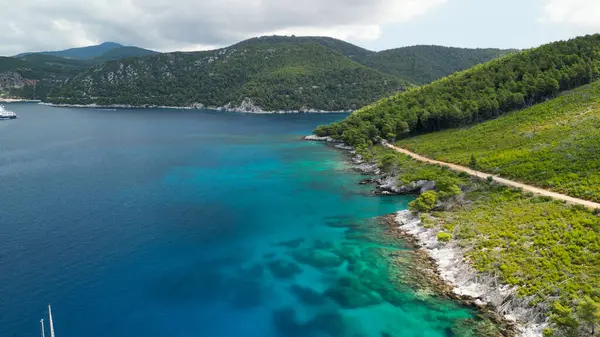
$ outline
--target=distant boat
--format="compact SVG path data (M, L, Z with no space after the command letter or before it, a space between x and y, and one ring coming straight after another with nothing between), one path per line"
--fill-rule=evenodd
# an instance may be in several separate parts
M18 116L13 112L5 109L3 105L2 107L0 104L0 120L9 119L16 119Z

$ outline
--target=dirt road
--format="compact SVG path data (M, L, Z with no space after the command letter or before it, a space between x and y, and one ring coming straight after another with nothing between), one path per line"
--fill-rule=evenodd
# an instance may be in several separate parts
M508 186L519 188L521 188L525 191L540 195L547 196L557 200L565 201L571 204L579 204L591 209L600 209L600 203L594 202L572 197L540 188L514 181L487 173L474 170L460 165L434 160L385 142L384 141L383 145L396 151L407 155L415 159L423 162L445 166L455 171L468 173L469 175L485 179L491 176L495 182Z

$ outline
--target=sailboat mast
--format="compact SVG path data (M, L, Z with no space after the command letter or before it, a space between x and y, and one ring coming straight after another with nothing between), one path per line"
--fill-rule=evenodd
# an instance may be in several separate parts
M41 328L41 337L45 337L44 324L44 320L42 319L40 320Z
M50 331L50 337L55 337L53 323L51 308L50 304L49 306L48 304L49 323Z

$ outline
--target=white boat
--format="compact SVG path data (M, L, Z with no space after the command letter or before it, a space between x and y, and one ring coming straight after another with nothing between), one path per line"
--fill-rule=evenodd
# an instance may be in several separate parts
M18 117L13 111L7 110L3 107L5 106L0 105L0 120L9 119L15 119Z

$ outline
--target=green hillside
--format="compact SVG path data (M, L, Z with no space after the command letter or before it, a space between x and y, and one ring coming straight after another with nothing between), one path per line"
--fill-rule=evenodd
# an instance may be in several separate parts
M567 92L554 99L469 128L454 129L400 140L397 145L438 160L457 163L467 166L471 163L471 157L475 158L477 169L533 184L576 197L600 202L600 82L595 82L590 85Z
M264 110L345 110L356 109L375 100L408 87L407 83L392 76L383 74L353 61L341 54L319 44L309 43L264 42L254 43L250 41L232 47L206 52L160 54L105 63L78 74L47 100L54 103L85 104L122 104L187 106L200 103L209 106L224 106L229 104L233 107L248 106L250 102Z
M415 84L421 85L429 83L453 73L467 69L477 64L483 63L508 54L516 52L515 50L487 49L477 49L457 48L438 46L421 45L387 50L376 53L370 54L359 62L385 73L394 75Z
M357 62L381 72L395 76L419 85L425 84L459 71L464 70L478 64L515 52L516 50L457 48L438 46L416 46L404 47L375 52L338 39L328 37L296 36L265 36L243 41L239 45L264 43L262 44L279 43L316 43L336 51Z
M39 54L32 54L23 56L19 58L7 57L0 57L0 96L4 96L19 97L31 99L39 99L43 98L55 87L59 86L62 82L82 69L89 66L88 62L77 60L67 59L49 55Z
M429 46L408 47L380 52L374 52L344 41L328 37L264 36L243 41L227 48L208 52L186 53L170 53L168 57L162 57L150 50L110 43L61 51L21 54L10 60L0 60L0 66L13 72L5 83L17 83L22 88L9 90L11 95L27 98L45 98L51 91L50 100L57 103L84 103L174 105L191 105L197 103L213 106L227 106L239 107L244 101L244 107L251 109L253 105L270 110L354 110L395 92L401 91L415 83L427 82L500 55L504 51L481 49L464 49ZM114 76L108 81L102 80L103 72L116 73L115 64L99 65L105 62L154 55L154 59L130 60L117 65L129 66L135 73L117 80ZM92 75L93 86L79 80ZM71 76L73 80L60 90L55 90ZM11 65L17 58L29 63ZM189 91L192 87L205 91L201 93ZM223 52L229 52L226 59L221 58ZM248 54L235 53L244 49ZM273 65L265 60L277 60ZM16 73L24 79L14 79ZM6 92L6 88L0 88L0 92ZM37 88L31 86L35 81Z
M391 140L405 137L410 134L424 133L474 124L500 116L544 101L562 92L591 82L600 76L600 35L590 35L570 40L553 43L491 61L418 88L386 98L359 110L340 123L319 127L315 132L320 135L328 135L339 138L352 145L367 144L378 137Z

